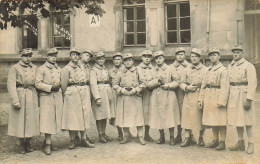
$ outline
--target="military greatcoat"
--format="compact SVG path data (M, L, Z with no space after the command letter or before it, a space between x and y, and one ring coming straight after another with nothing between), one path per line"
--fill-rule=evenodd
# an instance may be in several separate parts
M23 61L19 61L19 62L11 67L8 74L7 86L9 94L11 98L11 103L14 104L20 101L21 109L11 109L9 113L8 130L7 134L11 136L15 136L21 138L26 138L36 136L40 134L39 129L39 117L38 100L38 96L36 90L34 86L37 67L31 63L27 64L26 65Z
M200 64L196 66L192 65L191 67L187 67L187 68L181 79L180 88L185 91L184 101L183 102L182 115L182 119L181 124L182 128L194 130L201 130L203 129L202 122L202 110L198 109L198 100L201 86L202 80L206 73L208 69L202 64L200 62ZM195 91L187 91L186 88L190 84L198 87Z
M42 66L38 68L36 75L35 86L39 91L40 97L40 132L42 133L55 134L61 129L61 121L62 113L63 101L61 88L59 91L51 91L52 85L60 85L60 71L61 71L60 67L56 64L52 64L48 62L45 62Z
M230 87L230 91L228 105L227 109L228 113L228 124L234 126L249 126L254 124L255 118L255 114L254 101L257 84L256 70L254 66L254 65L242 58L241 60L231 62L228 67ZM245 111L244 104L246 100L246 99L253 100L252 104L251 109Z

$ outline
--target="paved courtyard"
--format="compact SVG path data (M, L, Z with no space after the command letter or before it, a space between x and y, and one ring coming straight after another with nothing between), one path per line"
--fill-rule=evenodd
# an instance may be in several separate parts
M115 139L107 144L102 144L98 142L98 136L97 131L94 125L88 131L89 137L95 140L96 147L91 149L79 147L73 150L68 150L69 138L68 132L61 132L53 137L53 142L59 147L59 151L53 152L51 156L46 156L41 149L41 143L43 139L43 136L34 138L32 142L33 147L36 149L34 152L23 155L17 154L16 144L18 143L15 137L10 137L6 135L7 130L7 126L0 126L0 163L68 163L142 163L253 163L260 164L260 88L258 88L255 104L256 108L256 125L254 128L255 154L249 155L244 152L231 152L227 150L219 152L212 149L203 148L195 145L183 149L179 144L174 146L169 146L169 132L166 133L166 144L160 145L148 142L145 146L140 145L137 141L133 141L130 143L122 145L116 140L117 136L116 128L109 125L107 128L107 134ZM226 143L227 147L235 144L237 140L235 128L231 127L228 127ZM207 129L205 133L205 141L206 143L210 142L212 136L211 129ZM151 135L156 141L159 137L158 131L151 129ZM136 129L131 129L132 133L136 135ZM196 140L199 134L195 133ZM245 139L247 144L247 138Z

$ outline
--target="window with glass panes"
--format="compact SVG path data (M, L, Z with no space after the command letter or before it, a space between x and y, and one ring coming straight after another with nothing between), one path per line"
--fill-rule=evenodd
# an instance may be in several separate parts
M145 6L145 0L124 0L123 4L124 20L124 45L127 46L145 46L146 42L146 25Z
M190 12L190 7L189 2L180 2L172 1L168 0L170 1L165 1L165 17L166 37L166 43L169 44L174 44L178 45L185 44L190 44L191 42L191 31Z
M70 16L69 11L59 10L57 11L52 12L52 20L53 36L52 34L53 40L53 47L62 48L69 48L71 43L70 22Z
M38 32L37 21L38 23L37 15L35 11L26 9L27 10L21 11L20 11L24 19L24 23L22 27L22 48L28 48L37 49L38 45Z

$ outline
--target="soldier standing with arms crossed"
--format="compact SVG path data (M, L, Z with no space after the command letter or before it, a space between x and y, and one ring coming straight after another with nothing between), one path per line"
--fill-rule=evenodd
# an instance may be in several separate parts
M204 128L202 124L202 111L198 106L198 101L202 80L202 78L206 73L208 69L200 62L201 58L201 52L198 48L193 48L190 55L190 58L192 65L186 69L184 74L181 79L180 87L185 93L183 104L182 113L182 120L181 125L183 126L181 127L185 129L185 139L180 146L184 147L188 146L192 144L190 134L195 130L200 132L198 144L200 146L204 146L205 144L203 140L204 130Z
M61 70L59 66L57 65L56 61L58 52L56 48L52 48L47 53L47 60L42 66L37 69L35 84L35 87L39 90L40 94L40 132L45 134L45 139L43 145L43 150L46 155L50 155L52 150L57 151L58 149L52 145L51 135L55 134L60 131L61 127L62 108L63 104L62 93L60 88L61 84L60 72Z
M228 72L226 68L219 62L220 56L220 52L218 48L214 48L208 53L211 63L211 65L207 68L209 69L203 79L201 90L198 104L201 109L203 108L203 113L202 124L212 128L213 136L213 141L208 145L205 146L208 148L216 148L216 150L224 150L225 148L226 129L227 121L227 113L226 108L228 99L229 91L229 87ZM219 139L219 133L220 135L220 142Z
M33 53L31 49L23 49L21 53L21 58L19 62L11 67L8 74L7 87L9 94L11 98L12 108L9 113L8 132L7 134L19 138L20 144L20 153L23 154L34 151L30 144L30 139L34 136L40 135L39 128L39 117L38 100L38 96L34 85L35 83L36 69L38 68L32 64L31 59Z
M141 56L142 62L138 65L137 69L139 74L140 80L145 84L143 85L147 85L147 82L151 80L153 76L152 75L154 68L152 64L151 65L152 57L152 51L148 50L144 50L143 52L142 50ZM149 133L150 127L149 128L150 103L150 99L152 91L148 88L145 88L142 92L142 101L144 113L144 120L145 130L145 134L144 138L146 141L153 142L153 140Z
M228 69L229 73L230 91L228 104L227 108L228 116L228 124L236 127L238 137L238 141L236 145L228 148L231 151L245 151L245 143L243 137L244 127L246 127L247 134L248 138L248 142L247 153L250 154L254 153L253 135L253 131L252 127L254 123L255 119L255 114L254 101L257 84L256 70L253 64L245 60L242 46L237 46L232 49L233 55L233 61L229 64Z
M94 123L93 118L92 107L91 109L90 93L88 77L86 77L85 71L82 64L79 64L80 51L74 48L70 49L70 62L62 69L61 74L61 86L64 96L64 100L62 120L62 129L69 130L70 142L69 149L76 149L75 137L79 130L81 134L81 146L92 148L95 146L89 142L86 138L86 129L90 128L91 124Z

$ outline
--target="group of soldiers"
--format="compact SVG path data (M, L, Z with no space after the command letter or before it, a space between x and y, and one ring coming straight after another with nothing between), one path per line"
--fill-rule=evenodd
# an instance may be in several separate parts
M234 60L225 68L220 61L221 54L218 48L213 48L208 54L211 64L208 68L201 63L202 54L200 49L193 48L190 54L190 64L185 59L185 48L177 48L175 55L176 60L170 65L166 64L163 50L153 52L145 49L141 54L142 61L138 66L134 66L134 58L132 53L114 53L113 58L114 67L109 71L105 66L105 55L102 51L95 54L90 50L79 51L73 47L70 51L70 61L62 70L56 63L58 51L54 47L47 52L47 61L38 68L32 64L31 59L33 53L31 49L24 49L21 53L21 60L16 64L12 66L9 72L7 85L13 108L9 114L8 135L15 136L20 139L20 153L33 152L30 142L31 138L40 134L45 134L43 145L43 150L45 154L49 155L58 148L52 144L51 136L61 130L68 130L70 138L69 149L73 149L78 145L91 148L95 147L94 141L88 138L86 131L96 120L96 125L99 136L99 142L105 143L113 140L105 134L108 119L110 124L116 127L118 131L118 140L123 144L130 142L132 138L138 139L141 145L145 145L146 141L154 142L149 133L150 128L159 129L160 137L156 143L161 144L165 143L165 136L164 129L169 129L170 139L170 146L179 143L184 147L197 143L193 135L194 131L199 132L198 145L219 150L225 150L226 126L231 125L237 128L238 143L228 149L232 151L245 151L245 144L243 136L243 131L245 126L248 138L248 144L246 152L250 154L254 152L252 128L254 121L254 100L257 83L256 71L253 65L245 60L242 46L236 46L232 50ZM205 128L212 128L213 136L212 142L205 146L203 138ZM130 133L130 127L137 127L137 138ZM94 67L90 67L89 62L92 57L95 61ZM178 133L174 139L174 128L177 128ZM151 63L153 58L155 62L155 67ZM185 132L182 138L182 128Z

